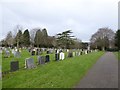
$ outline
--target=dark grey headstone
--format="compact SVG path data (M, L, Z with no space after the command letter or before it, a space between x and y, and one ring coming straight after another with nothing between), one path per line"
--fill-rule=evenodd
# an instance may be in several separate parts
M56 61L59 60L59 53L56 53L55 55L55 59Z
M45 56L38 56L38 64L45 64Z
M19 69L19 61L11 61L10 64L10 70L11 72L15 71Z
M45 52L48 54L50 54L50 51Z
M32 50L31 55L35 55L35 51L33 51Z
M26 68L30 69L35 67L34 63L34 59L32 58L26 58L25 63Z
M73 53L71 52L69 52L68 55L68 57L73 57Z
M46 55L46 59L45 62L49 62L50 60L50 59L49 55Z

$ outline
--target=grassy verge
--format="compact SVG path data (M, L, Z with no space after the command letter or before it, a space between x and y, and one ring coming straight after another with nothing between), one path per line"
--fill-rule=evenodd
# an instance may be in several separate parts
M52 62L45 64L47 65L40 65L33 69L28 70L24 69L21 69L18 71L11 73L8 74L3 77L3 83L2 81L3 88L70 88L77 84L80 80L93 65L94 64L95 64L98 59L99 58L105 53L103 52L95 52L86 55L78 56L71 58L66 58L65 60L56 62L54 61L50 61ZM10 61L8 60L3 63L4 65L4 67L8 68L6 64L5 66L5 62ZM55 55L51 54L51 60L53 60L54 56ZM22 63L24 65L22 61L20 64L22 67ZM22 60L26 57L21 57L24 58L20 60ZM34 57L35 59L36 61L36 57Z
M114 53L118 60L120 60L120 52L114 52Z

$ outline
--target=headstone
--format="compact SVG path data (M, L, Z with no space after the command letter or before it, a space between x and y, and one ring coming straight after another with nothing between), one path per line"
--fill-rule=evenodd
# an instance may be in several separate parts
M47 54L50 54L50 52L51 51L47 50Z
M78 56L80 56L80 52L78 52Z
M84 53L81 51L80 54L81 55Z
M26 58L25 63L25 68L26 68L30 69L35 67L34 63L34 59L32 58Z
M20 52L16 51L14 53L14 57L20 57Z
M32 56L35 55L35 51L31 51L31 54Z
M75 52L73 52L73 57L75 57Z
M15 71L19 69L19 61L11 61L10 64L10 70L11 72Z
M14 48L13 50L12 48L12 54L16 53L15 52Z
M40 55L40 50L38 48L36 51L36 55Z
M45 62L49 62L50 60L50 59L49 55L46 55L46 57Z
M0 48L0 54L2 54L2 50Z
M60 56L60 60L63 60L65 57L64 53L62 52L61 51L59 58Z
M71 52L69 52L68 55L68 57L73 57L73 53Z
M87 54L87 50L85 50L85 54Z
M45 57L43 56L38 56L38 64L45 64Z
M59 60L59 54L57 52L55 55L55 59L56 61Z
M3 57L10 57L10 51L8 50L5 51L5 56Z

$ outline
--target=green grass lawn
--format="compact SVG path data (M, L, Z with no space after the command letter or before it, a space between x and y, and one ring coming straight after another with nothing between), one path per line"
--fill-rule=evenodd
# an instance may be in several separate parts
M21 69L15 72L9 73L5 75L2 79L2 87L5 88L71 88L75 86L86 73L96 62L104 53L105 52L94 52L86 55L78 56L71 58L67 58L62 61L55 62L54 59L54 54L50 54L50 62L44 65L39 65L36 68L32 69L24 69L24 62L25 58L30 56L28 52L25 50L24 50L21 56L23 57L14 59L12 55L10 59L6 58L5 57L2 61L2 70L4 71L9 70L10 63L9 63L12 59L17 60L19 60ZM31 56L35 59L35 63L37 66L36 61L37 63L37 56Z
M115 55L118 60L120 60L120 52L114 52Z

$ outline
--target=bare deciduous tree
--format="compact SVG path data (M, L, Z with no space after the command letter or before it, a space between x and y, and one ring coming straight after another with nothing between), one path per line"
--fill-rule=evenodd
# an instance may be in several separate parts
M111 29L104 27L106 28L99 28L99 30L94 34L92 36L90 40L91 41L91 45L95 47L94 48L102 47L100 48L104 50L106 48L112 48L112 47L114 44L114 38L115 34Z

